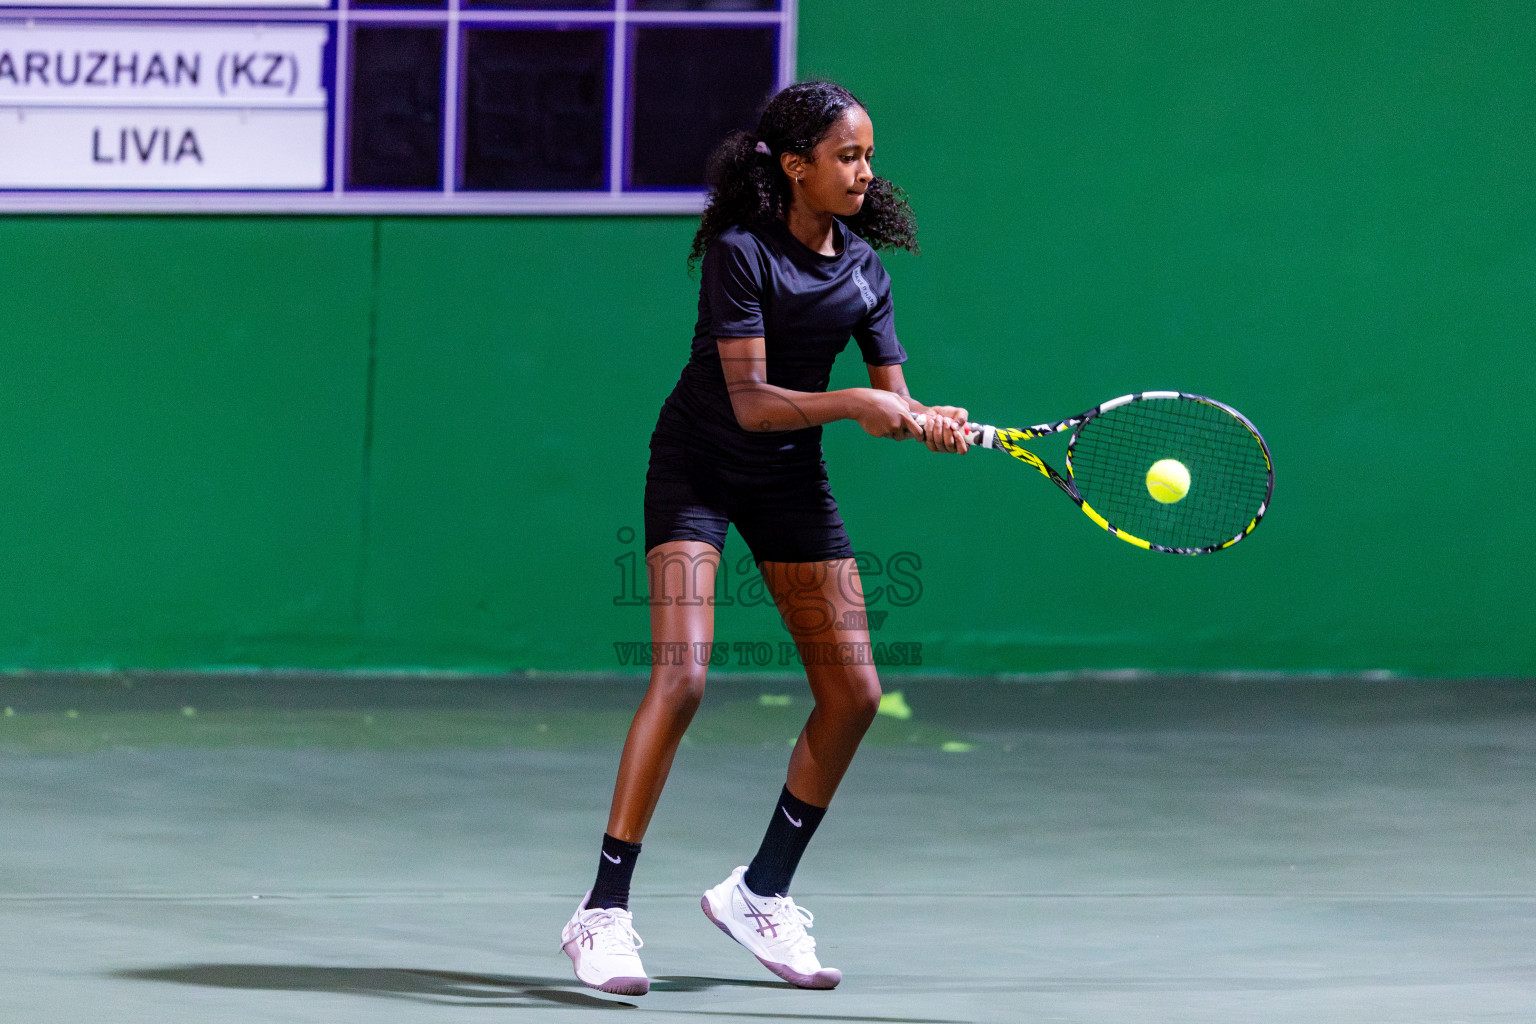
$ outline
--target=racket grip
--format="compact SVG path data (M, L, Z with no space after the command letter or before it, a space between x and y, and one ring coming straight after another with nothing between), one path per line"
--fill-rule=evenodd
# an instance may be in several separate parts
M989 425L969 423L964 427L968 444L985 448L995 448L996 428ZM919 426L926 428L926 414L919 414L914 417Z

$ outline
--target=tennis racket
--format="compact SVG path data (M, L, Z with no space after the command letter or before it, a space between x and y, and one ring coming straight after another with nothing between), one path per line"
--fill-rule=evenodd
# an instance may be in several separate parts
M1148 550L1181 555L1205 554L1231 547L1252 533L1267 512L1273 488L1273 470L1268 446L1255 426L1237 410L1211 398L1174 391L1150 391L1115 398L1070 419L1023 428L1003 428L972 423L966 426L969 444L1006 452L1043 473L1103 529L1129 543ZM1154 464L1171 459L1183 464L1190 477L1185 495L1175 502L1154 499L1148 475ZM1070 431L1065 461L1065 478L1021 442Z

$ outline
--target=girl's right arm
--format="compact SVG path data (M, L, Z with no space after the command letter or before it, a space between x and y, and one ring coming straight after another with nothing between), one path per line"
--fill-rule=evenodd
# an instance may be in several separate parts
M763 338L716 339L727 389L738 424L747 431L766 432L802 429L845 419L855 420L869 435L901 440L923 436L906 399L893 393L872 388L853 388L819 393L795 391L768 384L765 342Z

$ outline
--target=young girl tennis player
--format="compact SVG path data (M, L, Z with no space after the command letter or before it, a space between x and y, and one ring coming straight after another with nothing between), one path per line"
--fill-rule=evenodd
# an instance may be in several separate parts
M915 250L915 222L901 191L872 173L873 128L865 108L847 91L829 82L806 82L782 90L768 103L755 133L737 133L721 144L712 164L713 189L691 255L703 259L699 314L690 358L653 432L644 504L652 634L657 650L686 650L685 659L658 658L623 751L595 884L562 932L562 946L582 983L607 992L638 996L649 989L628 904L631 874L679 742L703 696L706 670L691 654L712 641L715 576L729 522L742 534L802 656L815 704L791 755L787 779L756 857L703 895L703 913L778 976L801 988L832 988L842 976L820 964L807 930L813 916L788 897L791 878L879 705L880 689L861 615L864 606L853 553L822 462L821 424L850 418L875 438L923 438L933 452L965 452L963 408L925 406L909 397L900 366L907 358L894 329L890 282L873 248L894 246ZM852 337L862 352L872 387L826 391L832 362Z

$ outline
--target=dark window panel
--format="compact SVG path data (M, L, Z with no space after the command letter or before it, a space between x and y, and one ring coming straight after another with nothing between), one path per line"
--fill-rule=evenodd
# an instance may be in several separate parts
M709 154L732 129L752 129L775 84L776 30L770 27L732 28L638 27L634 29L631 142L629 156L630 184L639 187L703 186Z
M357 188L442 188L442 169L444 30L436 27L356 26L352 38L352 82L348 122L350 130L347 186Z
M578 190L602 188L606 185L609 83L607 29L531 29L499 28L466 30L462 188L469 190Z
M780 9L778 0L629 0L628 9L636 11L768 11Z

